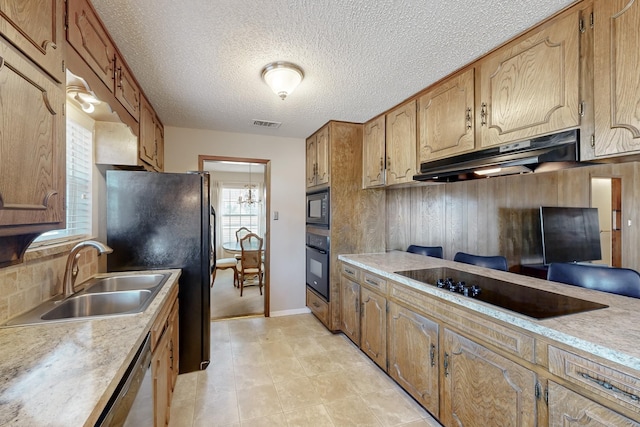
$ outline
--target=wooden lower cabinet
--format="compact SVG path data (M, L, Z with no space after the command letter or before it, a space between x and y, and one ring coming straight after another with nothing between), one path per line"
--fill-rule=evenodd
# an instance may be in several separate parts
M177 299L177 285L160 312L151 330L152 340L152 359L151 366L152 370L153 386L154 427L166 426L169 424L171 401L179 370L179 346L179 328L178 319L179 303Z
M346 336L352 340L358 346L360 342L360 285L357 283L343 276L342 275L340 290L340 328Z
M553 382L549 382L548 389L549 423L549 427L569 427L574 426L587 427L632 426L638 427L640 424L621 415L611 410L600 404L578 394L564 387Z
M437 417L439 412L438 348L439 328L436 322L398 305L394 303L389 303L388 320L388 372L390 376L432 414Z
M447 426L537 426L536 401L536 373L496 353L481 345L445 328L441 367L442 389L442 408L439 419Z
M387 335L386 320L386 298L363 287L362 286L360 295L361 301L361 331L360 348L377 364L385 370L387 361L387 343L386 339Z

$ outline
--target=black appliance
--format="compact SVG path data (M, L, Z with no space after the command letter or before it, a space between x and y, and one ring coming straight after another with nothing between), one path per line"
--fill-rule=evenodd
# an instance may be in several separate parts
M555 134L538 137L528 140L498 146L437 160L421 163L420 168L420 173L413 176L414 181L453 181L512 174L536 170L543 164L549 166L544 170L549 170L579 165L579 130L571 130ZM484 169L488 174L473 173Z
M107 243L114 251L107 257L107 269L111 272L118 271L181 268L182 272L179 281L179 348L180 374L205 369L210 361L210 279L215 257L211 254L213 243L214 218L209 199L209 173L197 172L185 174L111 170L106 172L107 196Z
M307 230L306 237L306 284L329 302L330 301L329 282L329 258L330 240L328 235L320 234L311 230Z
M606 305L521 285L446 267L435 268L395 272L395 273L423 283L439 287L450 292L454 292L537 319L544 319L563 315L572 314L609 307Z
M544 265L552 263L593 261L602 259L598 208L562 207L550 207L540 206L540 212L543 258Z
M330 222L329 189L328 187L319 191L309 192L306 195L306 224L329 227Z

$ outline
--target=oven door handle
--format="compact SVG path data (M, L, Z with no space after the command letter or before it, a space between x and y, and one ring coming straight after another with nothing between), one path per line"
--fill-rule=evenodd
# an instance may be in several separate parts
M311 246L307 246L307 248L317 252L321 254L327 254L328 252L324 250L316 248Z

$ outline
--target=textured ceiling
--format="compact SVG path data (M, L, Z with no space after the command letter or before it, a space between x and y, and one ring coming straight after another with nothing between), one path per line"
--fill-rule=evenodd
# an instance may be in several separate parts
M91 0L97 11L165 126L173 126L302 138L306 137L329 120L364 122L388 109L569 4L572 0L356 0L183 0ZM305 78L297 90L282 102L260 78L263 66L274 61L294 62L304 70ZM253 119L283 122L279 129L254 127Z

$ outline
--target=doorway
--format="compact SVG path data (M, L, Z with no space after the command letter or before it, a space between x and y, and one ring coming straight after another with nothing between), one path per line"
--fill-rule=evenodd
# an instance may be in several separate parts
M199 169L210 173L211 202L216 214L215 253L220 265L236 265L237 268L216 269L211 286L211 319L216 320L259 315L269 317L269 254L270 164L269 160L263 159L210 156L199 156ZM240 267L240 252L238 240L246 230L256 234L263 239L263 286L260 290L258 276L252 276L243 282L243 290L241 297L239 283L236 284L236 272Z
M600 235L602 256L602 260L594 262L616 267L622 267L622 261L621 253L622 249L621 228L622 215L621 178L609 177L591 177L591 206L598 208L598 212L600 228Z

